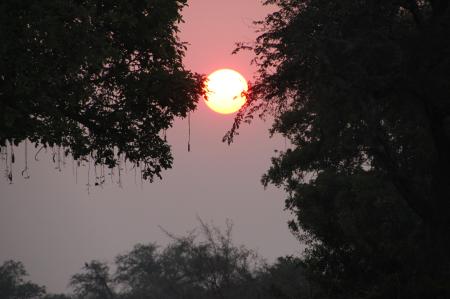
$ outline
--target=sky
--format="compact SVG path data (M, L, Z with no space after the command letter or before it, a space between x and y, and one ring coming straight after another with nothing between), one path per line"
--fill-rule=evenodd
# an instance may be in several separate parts
M118 186L116 177L102 188L91 188L89 193L86 186L88 179L87 168L80 168L76 176L73 171L72 162L69 158L61 171L55 169L50 152L38 154L39 162L34 161L35 148L29 150L29 171L31 178L26 180L19 175L24 165L24 146L15 149L17 160L13 185L8 184L5 178L0 179L0 262L10 259L20 260L24 263L32 281L46 286L49 292L65 292L71 275L78 273L85 262L94 259L111 262L116 255L129 251L135 244L155 242L163 246L170 241L160 227L176 235L183 235L198 225L197 217L223 227L228 218L234 223L234 242L256 250L271 263L278 256L300 253L301 245L289 232L287 222L290 216L284 209L284 191L271 187L264 189L260 182L261 175L268 169L274 150L286 149L284 139L278 136L269 138L270 121L256 120L252 125L243 127L234 144L229 146L220 140L232 124L234 115L220 115L208 109L204 102L200 101L197 111L191 115L191 152L187 151L188 125L186 119L177 119L167 136L174 156L173 168L164 172L162 181L141 184L139 178L135 183L133 170L124 174L122 187ZM183 12L185 23L181 25L180 39L189 43L188 50L184 61L187 68L199 73L208 74L219 68L233 68L251 81L256 69L250 63L252 56L251 52L230 55L236 42L251 41L256 37L252 21L262 19L271 9L262 6L259 0L191 0Z

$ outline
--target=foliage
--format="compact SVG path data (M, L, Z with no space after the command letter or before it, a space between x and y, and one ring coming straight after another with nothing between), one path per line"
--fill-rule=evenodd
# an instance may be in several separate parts
M374 1L271 0L264 3L277 5L278 9L259 22L260 34L254 45L240 44L237 49L252 49L256 57L254 61L258 67L258 78L249 93L250 99L245 111L240 112L232 129L224 138L230 143L241 122L250 121L256 113L273 115L275 119L271 133L280 133L290 140L292 147L273 159L272 166L263 178L263 183L283 186L289 194L285 206L295 215L289 226L309 244L305 260L309 273L320 283L329 298L442 298L450 296L448 281L450 274L450 188L448 171L450 167L450 12L448 1Z
M309 299L320 298L321 291L317 284L311 282L305 270L305 265L300 259L292 257L279 258L274 264L270 265L263 261L255 252L244 247L234 245L232 238L232 226L229 221L224 231L200 220L200 227L185 236L180 237L167 233L172 240L166 247L162 248L153 243L135 245L131 251L117 256L112 271L106 262L92 261L84 265L81 272L72 276L70 284L74 294L45 294L45 288L34 286L40 292L28 297L7 297L11 289L6 282L9 276L19 277L20 287L34 285L30 282L24 283L22 277L25 270L20 262L7 261L0 269L0 298L83 299L143 299L147 298L182 299L275 299L279 298L292 299L304 298ZM26 294L22 291L13 294ZM19 289L16 282L15 290Z
M317 284L313 283L309 278L306 271L304 262L299 258L295 258L291 256L281 257L272 265L268 266L262 271L258 275L263 294L269 298L283 298L287 299L302 298L308 299L321 298L321 291Z
M163 249L152 243L146 245L138 244L128 253L117 256L115 262L116 270L114 274L110 275L106 264L94 261L86 265L83 273L74 275L71 282L76 295L85 298L111 298L115 297L126 298L210 298L252 298L251 295L256 292L255 270L262 263L253 252L243 247L237 247L232 244L231 235L231 225L228 225L227 230L223 233L217 228L201 222L200 233L193 232L185 237L176 237L171 235L173 242ZM202 236L204 240L197 240Z
M297 259L289 257L285 258L280 258L276 264L270 266L261 260L255 252L242 246L235 246L232 241L232 224L228 223L225 232L200 220L200 227L182 238L167 233L173 241L163 249L152 243L146 245L138 244L128 253L117 256L115 262L116 271L112 276L102 270L101 276L107 283L109 290L115 290L114 298L138 299L151 298L182 298L209 299L220 298L270 299L279 298L314 298L319 292L317 286L310 283L305 274L303 264ZM78 280L72 280L72 285L75 289L75 293L84 298L89 294L94 298L111 298L97 291L91 292L87 290L94 290L103 289L101 280L96 279L92 274L88 279ZM105 270L109 268L104 264L94 262ZM82 277L87 278L85 268L85 274L81 274ZM297 277L293 283L292 277ZM73 278L81 276L77 274Z
M162 134L170 126L175 117L184 117L195 108L199 96L202 92L203 78L185 69L182 63L185 46L177 37L178 25L182 20L180 13L187 0L117 0L23 1L5 0L0 5L0 90L0 146L13 146L27 139L37 146L56 147L66 155L72 154L75 159L92 161L112 168L123 158L141 167L144 178L153 179L154 175L160 177L161 170L171 167L172 159L169 146Z
M4 262L0 267L0 298L5 299L30 299L39 298L45 294L45 288L43 287L28 281L24 281L24 277L28 275L22 263L10 260Z
M97 261L93 261L85 264L83 268L83 272L72 276L70 283L74 290L74 293L81 298L95 298L110 299L114 298L114 291L111 286L112 282L112 279L109 274L109 269L107 265L103 263Z

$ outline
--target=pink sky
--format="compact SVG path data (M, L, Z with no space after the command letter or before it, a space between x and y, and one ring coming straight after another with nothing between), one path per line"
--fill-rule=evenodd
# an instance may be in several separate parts
M249 63L252 58L252 53L248 52L243 52L238 55L230 55L235 47L236 42L252 42L255 38L253 21L262 19L270 11L268 7L261 5L259 0L230 0L226 1L220 0L192 0L184 11L184 16L185 22L181 27L181 32L180 36L183 41L187 41L190 44L185 61L186 66L197 72L203 73L207 74L217 69L226 67L235 69L244 75L247 79L251 79L255 70Z
M265 191L259 182L261 176L269 166L274 149L283 149L285 141L278 136L270 140L267 130L270 124L257 121L252 125L243 128L235 143L230 147L220 141L222 137L232 124L233 116L223 116L209 110L202 101L192 117L192 152L187 152L187 120L177 120L173 129L167 133L175 158L173 168L163 173L163 180L150 185L146 184L143 189L135 185L133 174L125 175L123 189L111 184L87 194L86 190L87 172L80 168L77 185L73 176L70 162L61 173L54 169L49 156L42 155L40 163L29 161L31 180L24 181L18 174L13 185L8 185L6 179L0 180L1 197L0 204L0 262L10 258L23 261L33 280L48 286L48 290L54 292L64 292L71 275L79 271L85 261L96 259L111 261L115 255L130 250L135 243L156 242L164 246L169 241L158 225L175 234L183 234L196 226L196 215L222 226L228 217L235 223L234 237L237 244L243 244L256 250L270 261L281 255L294 253L300 249L300 245L289 232L286 223L288 216L283 210L285 193L272 187ZM207 74L219 68L232 68L242 73L247 79L252 77L254 70L249 64L251 53L231 54L236 41L252 41L255 37L252 21L262 18L268 11L258 0L192 0L184 11L185 23L181 27L181 39L190 43L185 61L186 67L194 71ZM17 169L23 166L20 154L16 154L18 158ZM17 148L16 153L22 153L23 148Z

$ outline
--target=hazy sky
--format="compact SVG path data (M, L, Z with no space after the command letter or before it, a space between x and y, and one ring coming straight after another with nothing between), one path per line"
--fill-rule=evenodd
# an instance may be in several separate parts
M123 176L123 189L110 182L103 188L93 189L87 194L87 168L79 168L77 185L70 159L62 171L55 170L49 154L40 154L40 162L34 162L34 149L29 152L29 163L31 179L25 180L19 176L23 165L23 147L17 148L14 184L9 185L5 178L0 179L0 262L10 258L23 261L33 281L46 285L50 292L64 292L72 274L79 272L84 262L93 259L112 261L113 256L130 250L135 243L156 242L164 246L169 240L158 226L176 234L182 234L197 226L196 215L222 226L227 218L234 222L234 239L237 244L243 244L258 251L261 255L271 261L278 256L298 252L300 245L289 232L286 223L288 215L284 210L284 193L274 188L264 190L260 182L260 177L270 165L270 159L275 149L284 149L284 140L279 137L270 138L267 130L270 124L257 121L252 125L243 127L235 143L230 147L220 141L232 124L233 116L220 115L210 111L202 101L197 110L191 117L191 152L187 153L187 120L177 120L173 129L167 133L174 155L173 169L163 172L163 180L151 184L145 183L142 189L139 181L135 184L133 171ZM251 52L231 56L235 41L252 41L255 36L252 21L262 18L268 11L258 0L191 0L184 12L185 23L181 27L181 39L190 43L185 62L186 66L194 71L207 74L219 68L234 68L246 77L251 80L254 70L250 65Z

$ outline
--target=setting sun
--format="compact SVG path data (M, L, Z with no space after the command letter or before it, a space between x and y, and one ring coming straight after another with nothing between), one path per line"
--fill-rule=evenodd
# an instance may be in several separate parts
M248 91L248 85L246 79L239 73L230 69L220 69L210 74L207 79L206 86L206 94L205 101L208 107L214 111L223 114L230 114L236 112L243 106L246 101L246 97L242 93Z

